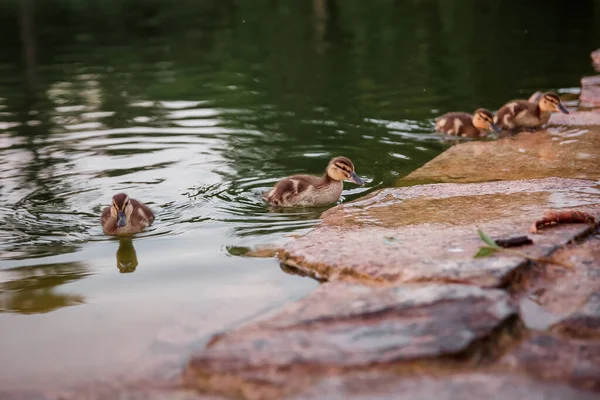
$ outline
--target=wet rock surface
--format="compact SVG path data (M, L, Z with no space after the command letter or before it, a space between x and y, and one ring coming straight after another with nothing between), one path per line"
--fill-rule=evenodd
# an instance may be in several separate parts
M597 394L581 391L563 384L540 382L533 379L512 374L496 374L479 372L470 374L462 374L438 377L424 376L401 376L390 373L375 372L358 374L342 377L332 377L324 380L313 388L293 398L293 400L304 400L320 398L325 398L329 400L369 400L373 399L384 400L483 400L590 400L598 398Z
M600 106L600 75L595 76L587 77L582 78L581 83L581 90L580 101L581 105L586 106Z
M273 317L216 337L206 348L191 359L187 372L187 379L193 386L207 391L251 398L276 398L301 389L322 375L368 367L396 365L425 360L429 369L438 360L443 359L448 366L460 362L468 364L470 359L487 357L493 350L483 343L486 339L515 330L515 311L506 292L499 290L488 290L466 285L408 285L391 288L377 288L345 283L326 283L306 298L285 308ZM405 368L420 368L411 364Z
M284 245L278 256L283 263L323 279L353 281L369 284L392 284L422 282L465 283L486 287L510 286L512 276L527 265L527 260L519 256L501 254L479 259L472 257L483 244L476 231L480 228L495 238L529 234L534 243L520 249L533 258L546 256L560 246L591 229L588 224L568 224L533 235L528 233L529 226L547 210L564 208L583 210L598 216L600 211L600 186L594 181L550 178L550 179L461 185L442 184L382 190L358 201L334 208L323 214L323 224L308 234Z
M565 125L573 127L577 126L590 127L593 129L598 129L593 127L600 126L600 111L578 111L573 113L567 114L553 114L551 118L551 123L555 125Z
M476 141L459 144L449 149L419 169L399 181L400 185L440 182L464 183L541 178L558 176L567 178L600 179L600 127L598 123L600 112L591 111L574 113L567 116L553 116L557 121L567 123L570 127L555 127L536 132L523 132L511 137L507 137L494 141Z
M296 400L314 398L341 399L480 399L595 399L600 395L600 344L595 330L598 312L597 286L600 268L600 238L593 234L579 243L573 243L557 251L552 257L558 261L572 263L575 268L567 271L551 264L543 264L510 294L504 290L452 284L408 284L392 287L378 287L338 282L324 284L310 296L283 309L275 315L228 333L216 336L206 348L191 359L186 372L187 383L203 392L249 399L271 399L290 398ZM560 317L558 323L525 327L514 313L519 297L537 296L547 312ZM582 315L589 319L585 326L565 329L566 321L581 320ZM525 311L520 306L521 318L530 323Z

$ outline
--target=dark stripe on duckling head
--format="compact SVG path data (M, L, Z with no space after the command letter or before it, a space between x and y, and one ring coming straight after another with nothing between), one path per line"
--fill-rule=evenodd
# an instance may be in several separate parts
M543 98L553 103L557 104L560 102L560 98L556 92L546 92L548 93L544 93Z
M475 113L480 115L483 118L487 120L491 120L493 119L493 115L489 110L482 108L480 108L476 110Z
M124 209L125 205L126 200L127 202L128 196L124 193L120 193L113 196L113 202L117 208L117 209L121 210Z
M330 164L334 164L339 168L344 170L348 172L352 172L354 170L354 166L352 162L347 158L342 156L338 156L331 160Z

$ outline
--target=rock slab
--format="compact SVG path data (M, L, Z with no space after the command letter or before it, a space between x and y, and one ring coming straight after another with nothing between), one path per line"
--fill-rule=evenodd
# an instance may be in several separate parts
M455 145L398 182L401 186L425 183L466 183L504 180L537 179L551 177L590 179L600 179L600 111L578 112L563 116L553 115L553 120L570 125L568 127L554 128L536 132L523 132L511 137L507 137L494 141L474 141Z
M476 232L479 228L496 238L528 234L528 227L548 209L579 209L600 217L600 187L595 181L549 178L542 180L532 180L475 184L438 184L381 190L366 198L336 207L323 214L323 223L308 234L285 244L279 253L280 262L325 280L336 280L388 285L419 282L466 283L486 287L499 287L509 285L512 276L526 265L527 260L517 256L496 255L485 258L473 257L483 243ZM519 249L533 257L543 257L592 228L585 224L568 224L545 230L540 234L530 236L535 243Z
M463 361L480 351L486 339L514 322L515 311L505 291L462 285L408 285L390 288L378 288L342 283L327 283L303 300L287 307L273 317L216 337L207 347L192 358L187 367L187 380L192 386L209 392L252 399L275 398L298 391L325 375L365 368L374 368L418 361L443 359L447 362L455 357Z

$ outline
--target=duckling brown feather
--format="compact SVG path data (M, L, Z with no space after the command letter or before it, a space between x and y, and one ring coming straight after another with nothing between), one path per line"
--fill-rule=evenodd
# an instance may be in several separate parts
M101 216L101 220L104 231L107 232L107 229L111 231L115 230L117 221L114 217L113 220L111 224L108 224L108 222L111 217L111 212L110 207L106 207L103 211Z
M134 209L131 217L135 224L137 222L147 222L149 226L152 224L155 218L154 213L144 204L134 199L129 199Z
M541 126L548 122L550 115L549 113L542 113L538 104L525 100L514 100L507 103L497 111L494 120L495 124L503 128L512 129L520 127L532 128L536 128Z
M303 206L310 206L327 204L338 200L343 188L343 183L334 181L327 175L321 177L308 175L293 175L278 182L272 190L264 194L263 198L271 204L277 206L290 206L294 205Z
M462 112L450 112L436 118L436 130L451 135L470 137L478 137L482 135L479 129L474 126L472 120L474 115Z

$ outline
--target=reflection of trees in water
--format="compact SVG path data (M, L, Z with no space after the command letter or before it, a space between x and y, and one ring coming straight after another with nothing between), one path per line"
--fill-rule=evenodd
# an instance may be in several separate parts
M84 303L84 297L80 295L63 293L57 293L56 290L60 285L83 278L90 273L88 269L83 263L75 262L71 263L51 264L37 266L13 268L1 272L9 276L0 286L0 312L7 312L28 314L48 312L63 307L76 305Z
M7 184L10 189L4 193L5 206L0 218L4 239L0 251L8 257L15 259L41 256L75 251L75 247L61 241L56 242L49 246L46 239L38 242L42 236L63 236L67 233L72 235L82 231L80 227L72 224L70 218L59 214L68 210L65 195L69 190L69 183L61 180L61 166L67 163L67 158L61 155L61 150L65 150L63 146L48 147L46 141L53 128L52 116L47 112L50 105L46 93L48 88L46 80L40 78L36 32L35 9L33 0L23 0L15 10L19 15L18 22L21 56L23 73L17 76L22 78L22 85L16 90L5 95L0 91L0 95L4 95L8 116L16 125L12 130L12 138L8 139L15 144L12 157L7 162L6 170L13 170Z

